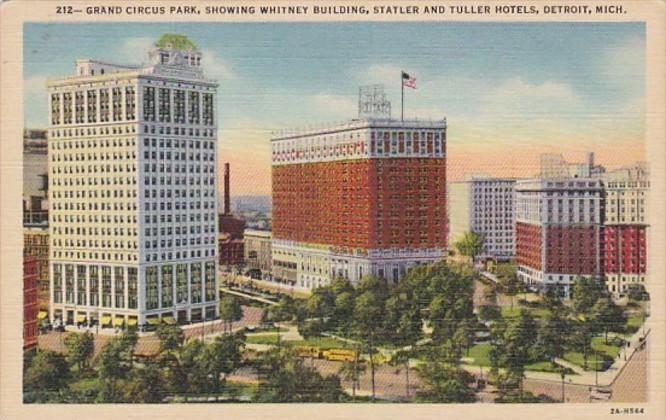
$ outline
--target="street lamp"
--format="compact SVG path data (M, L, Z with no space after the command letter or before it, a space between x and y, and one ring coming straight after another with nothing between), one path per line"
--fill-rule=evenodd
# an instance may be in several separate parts
M598 386L598 368L597 355L597 351L596 349L592 349L594 350L595 362L595 386Z
M560 374L561 374L562 385L561 392L562 397L561 398L563 404L565 401L565 369L562 365Z

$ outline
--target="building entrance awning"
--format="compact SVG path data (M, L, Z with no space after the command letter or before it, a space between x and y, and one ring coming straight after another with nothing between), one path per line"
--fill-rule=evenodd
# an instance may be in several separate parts
M84 314L78 314L76 318L77 323L84 323L86 320L86 315Z
M113 326L116 327L121 327L124 323L124 318L115 317L113 321Z
M39 320L42 320L48 317L48 313L44 311L40 311L37 316L38 321Z
M102 326L106 326L111 324L111 316L105 315L101 317L101 324Z

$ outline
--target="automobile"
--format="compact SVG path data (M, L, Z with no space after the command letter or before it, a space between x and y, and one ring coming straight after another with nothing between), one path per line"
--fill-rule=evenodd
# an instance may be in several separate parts
M246 332L256 332L257 328L256 326L246 326L245 329Z
M604 401L610 400L610 399L612 395L612 391L610 388L604 387L598 387L593 389L592 390L590 396L593 399L602 400L606 400Z

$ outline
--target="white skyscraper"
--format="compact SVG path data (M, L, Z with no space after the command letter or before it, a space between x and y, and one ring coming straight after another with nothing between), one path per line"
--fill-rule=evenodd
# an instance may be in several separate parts
M49 166L51 317L69 324L99 324L104 327L156 324L160 318L167 322L189 322L217 316L219 299L216 275L217 198L216 189L216 82L205 78L201 64L201 54L190 40L180 35L163 35L149 53L149 64L143 67L111 64L89 59L76 60L76 75L49 81Z

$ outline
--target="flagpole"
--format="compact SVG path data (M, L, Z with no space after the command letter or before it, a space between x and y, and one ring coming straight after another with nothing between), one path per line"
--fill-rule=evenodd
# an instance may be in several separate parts
M404 71L401 71L401 77L400 75L401 85L401 122L405 121L404 120L404 76Z

